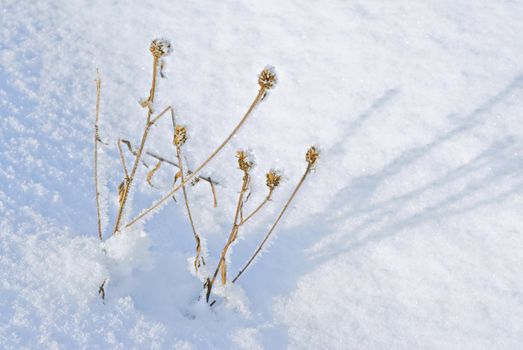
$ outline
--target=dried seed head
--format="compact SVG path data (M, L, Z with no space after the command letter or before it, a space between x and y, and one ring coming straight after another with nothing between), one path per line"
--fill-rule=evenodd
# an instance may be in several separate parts
M248 160L248 156L246 152L241 150L237 152L237 155L239 167L242 171L247 172L252 168L253 164L253 162Z
M266 175L266 184L272 192L280 183L281 177L276 171L271 169Z
M180 125L176 125L175 130L173 142L177 147L181 147L187 140L187 131L186 127Z
M314 167L319 157L319 153L315 147L313 146L311 146L308 150L305 158L310 167Z
M276 73L274 67L266 66L259 75L258 78L258 83L262 88L266 90L270 90L272 88L277 84L277 80Z
M161 58L161 57L169 55L171 51L171 44L168 40L161 38L157 38L152 41L149 49L152 54L155 58Z

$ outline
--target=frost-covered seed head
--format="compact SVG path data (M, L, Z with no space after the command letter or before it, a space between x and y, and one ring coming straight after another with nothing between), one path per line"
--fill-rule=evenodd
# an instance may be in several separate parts
M237 152L237 156L238 160L239 168L246 173L252 168L253 164L253 162L249 160L248 161L248 156L246 152L241 150Z
M308 150L305 158L310 167L314 167L319 157L319 153L315 147L313 146L311 146Z
M174 138L173 142L177 147L181 147L187 140L187 131L186 127L180 125L176 125L175 130Z
M157 38L152 41L149 49L153 56L158 59L159 58L169 55L171 51L171 45L170 41L167 40L162 38Z
M266 184L272 192L280 183L281 177L276 171L271 169L266 175Z
M258 83L262 88L266 90L270 90L272 88L277 84L277 80L276 73L274 67L266 66L259 75L258 78Z

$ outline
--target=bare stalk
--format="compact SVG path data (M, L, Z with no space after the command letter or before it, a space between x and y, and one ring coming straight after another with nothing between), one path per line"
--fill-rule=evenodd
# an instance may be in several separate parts
M276 220L271 227L260 244L255 251L249 260L239 272L236 277L232 281L233 284L239 278L250 265L256 257L260 252L272 233L275 229L293 200L296 195L304 182L306 178L314 167L317 161L319 154L313 146L308 151L306 155L306 160L308 164L306 169L300 180L295 188L284 206L280 212Z
M213 207L216 208L217 206L217 199L215 187L215 183L209 179L209 184L210 182L211 189L213 196Z
M127 181L129 178L129 176L125 159L121 145L122 140L119 138L117 142L117 145L118 147L121 160L123 169L124 170L125 178Z
M113 235L120 232L120 224L128 197L129 191L133 182L142 154L150 129L158 119L166 113L169 107L167 108L155 118L151 119L153 111L153 107L156 84L158 60L159 57L153 53L153 75L152 84L149 97L146 104L144 104L147 108L147 115L146 122L140 144L137 150L131 171L128 178L124 181L120 199L118 213L116 219Z
M251 213L241 220L239 224L240 226L244 224L258 212L263 208L263 206L269 202L272 196L273 191L274 190L270 189L268 194L264 199Z
M170 198L181 188L187 183L191 181L225 146L238 131L248 118L254 109L266 94L266 87L261 86L259 91L253 102L251 104L249 108L240 121L232 131L220 145L214 150L212 154L191 173L187 178L165 195L127 223L126 226L128 228L160 206Z
M205 261L203 257L201 257L201 240L196 230L190 207L188 196L185 185L183 185L182 190L185 204L188 216L196 243L196 254L194 262L195 271L197 272L202 263L205 265ZM180 178L183 183L185 178L181 153L181 146L185 143L186 137L186 128L179 126L175 126L175 134L174 141L176 148L176 154L178 162ZM174 180L176 182L176 176Z
M178 164L164 156L147 150L145 150L145 154L148 156L177 168L179 168ZM197 178L205 181L209 183L213 192L214 197L216 197L215 193L214 186L220 184L214 180L209 177L199 175ZM129 140L123 139L120 141L125 144L129 150L133 155L136 155L136 152L131 144ZM192 173L192 170L187 170L187 173ZM216 203L216 199L215 202Z
M98 142L100 142L99 129L99 118L100 102L101 84L101 80L98 68L96 71L97 75L96 82L96 91L97 89L96 98L96 110L95 121L94 144L94 174L95 190L95 194L97 213L97 221L98 235L100 240L102 240L101 212L100 207L100 196L98 180Z
M228 239L221 253L220 259L217 266L212 278L209 282L208 280L206 300L208 302L215 281L218 274L221 269L222 284L226 284L226 262L225 260L227 252L232 243L236 240L240 225L239 221L240 219L240 213L242 209L244 202L244 195L248 189L248 185L250 177L247 171L244 171L244 174L242 182L242 187L239 196L236 208L233 225Z

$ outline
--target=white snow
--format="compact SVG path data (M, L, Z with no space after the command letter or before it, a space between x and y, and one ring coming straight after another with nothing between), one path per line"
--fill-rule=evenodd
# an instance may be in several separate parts
M0 348L113 349L519 349L523 340L523 129L521 121L523 106L523 3L519 1L343 1L183 2L142 0L135 2L63 0L34 2L5 0L0 5L0 155ZM158 37L169 39L173 46L155 98L156 111L173 104L178 123L189 127L184 156L193 170L228 135L258 93L257 75L267 64L276 67L278 82L230 144L201 172L217 181L218 208L213 208L210 187L203 181L188 189L196 226L206 245L206 265L201 273L212 273L231 227L242 174L237 168L235 151L248 148L256 157L249 209L265 197L265 172L274 167L285 175L268 206L247 224L228 255L228 275L231 279L250 257L305 169L304 153L311 144L321 148L321 158L261 256L235 284L222 288L217 278L215 307L209 308L202 299L202 283L191 269L196 248L180 192L150 219L111 238L117 201L116 187L124 179L116 146L118 136L138 144L147 112L137 102L149 94L152 66L149 42ZM104 242L98 241L92 165L96 67L100 68L102 80L100 135L109 146L100 146ZM154 178L155 190L144 181L148 169L139 168L127 217L131 218L167 192L176 170L164 164ZM175 160L170 116L153 126L146 149ZM106 300L101 301L97 290L106 279ZM150 167L155 159L144 157Z

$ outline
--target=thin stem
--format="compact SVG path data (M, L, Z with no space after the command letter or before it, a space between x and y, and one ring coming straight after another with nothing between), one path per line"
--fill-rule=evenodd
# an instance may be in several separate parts
M113 232L113 235L120 231L120 224L128 197L129 192L137 170L145 144L148 134L150 129L153 124L151 121L151 116L153 112L152 106L154 101L154 97L156 86L156 82L157 68L158 58L154 55L153 62L153 75L152 84L148 101L149 102L146 123L141 140L140 145L137 151L131 172L130 172L128 180L124 182L125 189L124 187L123 197L120 203L115 225ZM154 118L155 122L158 118ZM163 112L164 114L167 109Z
M129 190L134 179L143 150L150 128L149 117L148 118L147 123L144 129L141 141L134 160L132 169L127 181L123 182L125 187L123 197L120 204L118 213L113 234L119 233L120 228L120 224L128 196Z
M279 214L276 220L260 244L251 257L245 265L239 272L236 277L232 281L233 284L243 273L250 265L262 249L264 245L278 224L302 185L312 168L311 164L309 163L305 171L297 185Z
M211 189L213 196L213 207L216 208L217 206L217 198L216 193L215 186L214 182L210 180L210 177L208 182L210 183ZM201 178L205 180L204 178L200 177Z
M96 71L97 75L96 82L96 91L97 89L96 98L96 109L95 120L94 143L94 174L95 190L95 194L97 214L97 221L98 235L100 240L102 240L101 210L100 209L100 196L98 180L98 142L100 141L99 132L99 120L100 102L101 80L98 68Z
M171 111L171 115L173 118L173 110L172 106L168 106L159 114L154 118L151 120L151 124L153 124L159 119L168 111L170 110Z
M163 156L156 153L150 151L146 151L145 154L162 162L164 162L179 169L179 165L171 160L168 159ZM209 183L211 186L214 198L214 206L215 208L217 204L215 191L214 186L219 184L220 183L214 180L210 178L212 177L201 176L196 177ZM189 174L193 172L190 169L186 171Z
M164 162L168 164L177 168L179 168L178 164L174 161L170 160L163 156L153 152L145 150L145 154L159 161ZM200 179L210 183L212 187L219 184L219 182L217 182L209 177L202 176L198 176ZM125 144L129 150L135 156L137 152L133 150L133 148L130 142L131 141L125 140L127 139L122 139L121 142ZM147 165L142 161L143 165L147 167ZM192 172L191 170L187 170L188 173ZM215 192L213 189L213 194L216 198L214 191ZM216 204L216 200L215 198L215 202Z
M129 176L125 159L121 145L121 139L119 138L117 142L117 144L119 151L122 164L123 169L125 174L125 178L129 180Z
M183 194L186 208L189 219L193 233L196 243L196 254L194 264L195 269L197 272L200 265L201 245L201 241L199 236L196 230L195 226L191 212L187 193L185 185L182 189ZM183 164L181 154L181 147L176 146L176 151L181 177L182 183L184 180L184 175ZM204 260L203 262L204 266L205 264Z
M156 87L157 71L158 62L158 58L157 56L153 56L153 73L152 84L150 92L149 101L150 102L149 107L149 113L152 114L152 105L154 101L155 91Z
M208 301L216 278L221 268L222 270L222 284L226 284L226 274L225 259L229 246L235 241L240 226L239 222L240 214L244 201L244 195L248 188L249 178L250 178L248 172L245 171L243 176L242 187L239 196L236 208L232 229L228 239L221 253L220 259L217 266L212 278L210 281L208 286L206 299L208 303Z
M272 194L273 191L271 190L270 189L268 194L262 202L261 202L259 206L254 209L248 216L242 219L239 225L242 225L255 215L259 210L261 210L264 205L270 201Z
M172 190L157 201L152 205L127 223L126 226L127 228L131 226L148 214L161 205L170 198L183 186L190 181L213 159L225 146L232 138L237 132L247 119L256 106L261 100L265 94L265 88L261 87L257 95L247 111L243 117L230 134L226 138L204 162L191 174L180 184L172 189Z

